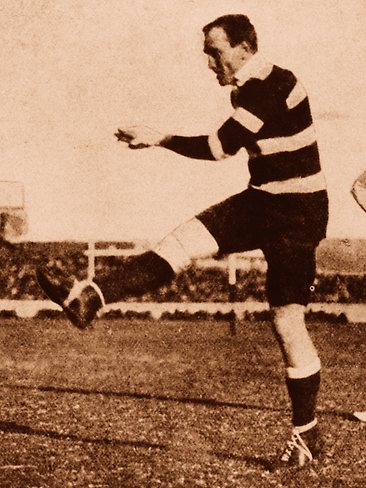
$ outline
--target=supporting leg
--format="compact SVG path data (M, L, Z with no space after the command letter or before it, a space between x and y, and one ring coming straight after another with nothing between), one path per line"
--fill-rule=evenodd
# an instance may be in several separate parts
M320 360L314 345L306 328L304 317L304 306L295 304L274 308L273 329L282 351L286 368L286 383L292 406L293 438L281 459L286 463L295 463L302 465L319 455L320 445L317 429L317 420L315 415L317 396L320 384Z

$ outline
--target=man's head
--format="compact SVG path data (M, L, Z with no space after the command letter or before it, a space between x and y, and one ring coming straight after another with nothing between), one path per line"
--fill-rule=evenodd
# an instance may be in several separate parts
M217 19L203 27L203 32L205 36L204 47L204 51L207 55L209 68L215 72L220 85L234 84L234 75L257 50L257 35L254 27L246 15L225 15Z

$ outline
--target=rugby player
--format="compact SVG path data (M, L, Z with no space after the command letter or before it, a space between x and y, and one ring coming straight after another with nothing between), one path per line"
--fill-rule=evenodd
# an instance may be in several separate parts
M320 382L320 358L305 325L304 316L315 274L317 245L325 237L328 218L328 199L308 97L304 87L292 72L275 65L265 58L258 50L256 30L246 15L227 15L218 18L204 27L204 52L207 56L209 67L215 74L220 86L231 86L232 115L212 134L189 137L163 134L143 126L119 128L116 137L133 149L138 149L159 146L189 158L204 160L220 161L233 155L243 148L248 152L250 177L249 186L241 192L206 210L181 225L168 235L153 249L127 259L110 275L97 275L93 281L73 282L59 270L54 271L45 266L38 270L38 280L45 293L62 307L73 324L84 329L101 311L105 303L120 301L129 296L136 296L170 283L174 276L190 264L193 259L218 253L225 254L261 248L267 261L267 294L273 317L273 330L283 354L286 384L291 401L293 429L285 448L278 459L284 465L302 466L319 456L321 444L315 409Z

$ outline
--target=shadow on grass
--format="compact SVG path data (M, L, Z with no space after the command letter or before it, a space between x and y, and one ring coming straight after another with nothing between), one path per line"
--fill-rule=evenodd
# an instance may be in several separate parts
M0 421L0 433L17 434L40 437L45 437L49 439L70 441L88 443L95 445L118 447L128 447L152 450L153 449L161 451L167 450L170 446L142 441L126 441L114 439L102 438L92 438L80 436L73 434L60 433L52 430L45 430L36 428L10 421ZM267 459L260 457L233 454L229 452L220 452L212 451L207 453L223 460L233 460L241 462L270 471L272 467L271 462Z
M44 392L89 395L102 395L108 397L128 398L166 402L174 402L184 404L190 404L207 406L212 407L226 407L238 409L251 410L277 411L280 412L287 409L255 405L239 402L232 402L217 400L212 398L180 397L175 396L159 395L141 392L115 391L69 387L43 386L37 386L4 384L0 387L14 389L21 389Z
M43 392L88 395L100 395L108 397L127 398L166 402L174 402L182 404L186 404L201 405L211 407L221 407L248 410L279 412L289 411L289 408L285 408L253 404L249 404L241 402L230 402L218 400L210 398L181 397L162 395L156 395L148 393L138 392L115 391L69 387L47 386L37 386L4 384L0 387L12 389L29 390ZM348 420L353 421L358 420L349 412L318 409L318 415L340 418L344 420Z
M165 445L147 442L145 441L127 441L115 439L103 438L93 438L80 436L73 434L61 433L56 431L39 429L9 421L0 421L0 432L14 434L20 434L32 436L46 437L50 439L74 441L107 446L119 446L148 449L157 449L161 450L166 449Z
M267 471L273 471L273 462L268 459L262 457L233 454L229 452L211 452L211 454L219 458L226 460L230 460L242 462L254 466L259 467Z

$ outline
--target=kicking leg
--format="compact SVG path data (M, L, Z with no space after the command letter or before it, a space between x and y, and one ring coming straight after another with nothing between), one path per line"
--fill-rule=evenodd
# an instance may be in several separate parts
M45 267L38 269L37 276L41 287L50 298L61 306L73 324L80 328L85 328L103 307L104 300L108 303L122 300L129 296L137 296L170 283L175 274L189 265L192 259L214 255L219 251L224 253L235 252L239 250L256 248L256 238L250 230L253 226L253 192L246 191L229 198L209 208L196 217L181 225L165 238L152 250L124 260L111 272L97 274L93 282L87 281L74 283L62 273L55 276Z
M96 276L94 280L101 290L107 303L118 301L130 296L138 296L161 287L170 283L176 274L189 266L193 259L214 255L218 250L218 245L213 237L202 223L198 219L194 218L181 225L168 235L152 250L137 256L133 256L121 262L121 265L114 270L112 274Z
M37 275L40 286L50 298L61 306L72 323L82 329L86 327L103 307L105 301L109 303L122 300L129 296L138 296L158 288L171 282L175 274L189 265L192 259L212 255L218 252L218 244L203 223L194 218L180 226L162 240L155 249L136 256L132 256L123 261L112 273L97 275L93 282L88 281L76 282L62 275L53 273L45 267L38 269Z

